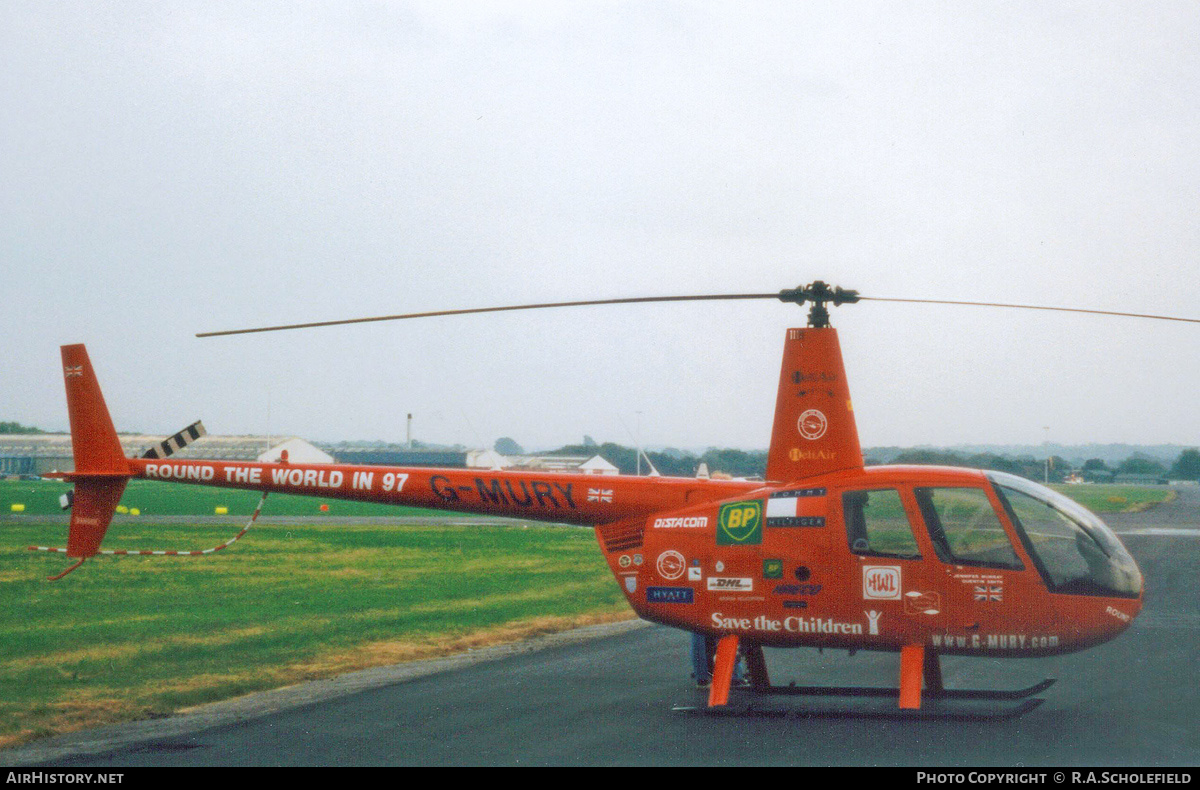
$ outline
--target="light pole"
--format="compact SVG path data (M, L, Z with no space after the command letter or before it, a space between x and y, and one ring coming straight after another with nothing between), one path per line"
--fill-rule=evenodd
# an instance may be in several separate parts
M637 446L637 475L640 476L641 445L640 434L640 421L642 413L640 410L635 412L637 416L636 427L636 437L635 435Z
M1046 447L1047 457L1045 465L1045 470L1044 483L1048 485L1049 479L1050 453L1050 449L1048 441L1048 436L1049 426L1043 426L1046 433Z

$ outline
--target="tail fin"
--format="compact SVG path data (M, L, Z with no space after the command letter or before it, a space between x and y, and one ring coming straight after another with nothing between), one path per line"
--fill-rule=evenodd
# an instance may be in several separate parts
M127 473L129 468L84 345L67 345L61 348L76 474L98 474Z
M863 460L836 330L827 327L787 330L775 415L766 473L769 481L786 482L841 469L862 468Z
M84 344L62 346L61 350L74 457L75 471L62 477L76 483L66 554L84 559L97 553L131 473L130 465L122 449Z
M87 558L97 554L127 482L127 477L78 479L76 483L66 554L70 557Z

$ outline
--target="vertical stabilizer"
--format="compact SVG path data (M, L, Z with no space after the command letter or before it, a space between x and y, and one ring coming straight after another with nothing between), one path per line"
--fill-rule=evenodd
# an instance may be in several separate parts
M66 554L70 557L86 558L96 555L128 481L125 477L76 480Z
M94 474L129 473L129 465L122 449L84 344L62 346L61 350L76 474Z
M863 460L836 330L830 327L800 329L789 329L786 336L774 422L767 466L767 480L784 483L832 471L863 467Z
M75 483L67 550L67 556L85 558L97 553L127 482L130 472L130 466L124 454L85 348L80 344L63 346L61 350L75 466L75 472L62 476Z

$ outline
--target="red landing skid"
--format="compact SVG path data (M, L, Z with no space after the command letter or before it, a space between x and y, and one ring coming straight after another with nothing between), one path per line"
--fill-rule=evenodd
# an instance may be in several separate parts
M939 657L930 651L912 649L902 654L901 688L845 686L770 686L761 646L748 644L744 651L749 671L749 686L737 689L730 684L737 647L736 638L726 636L718 645L712 685L706 705L676 705L672 711L699 715L785 718L831 717L916 720L951 720L974 721L1011 719L1026 714L1046 701L1033 696L1051 687L1056 679L1049 678L1027 688L1008 690L943 688ZM772 698L816 697L835 701L819 706L793 706L772 704ZM979 703L1017 703L1007 705L982 707ZM887 700L884 704L873 704L872 700Z

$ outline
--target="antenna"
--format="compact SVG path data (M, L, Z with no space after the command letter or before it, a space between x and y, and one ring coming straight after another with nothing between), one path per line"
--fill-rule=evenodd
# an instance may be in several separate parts
M478 442L478 445L481 449L486 451L488 449L481 437L476 430L464 410L460 408L460 414L468 426Z
M618 413L617 415L626 431L637 446L638 475L640 476L640 461L644 457L650 469L649 476L661 476L661 474L654 466L652 462L642 449L638 438L633 435L623 417ZM638 415L642 414L639 410Z

